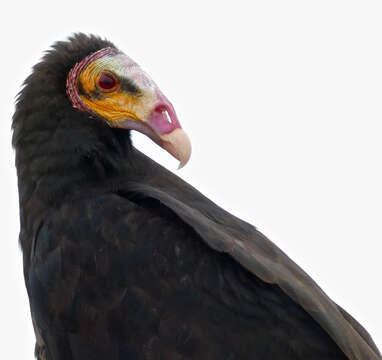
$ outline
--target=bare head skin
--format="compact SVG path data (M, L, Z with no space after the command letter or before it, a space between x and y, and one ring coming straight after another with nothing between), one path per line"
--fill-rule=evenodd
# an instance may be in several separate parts
M67 79L67 93L74 107L80 110L85 111L100 117L110 126L139 131L146 135L180 161L179 168L183 167L189 160L191 153L191 144L187 135L182 129L172 105L146 73L130 58L116 49L112 48L104 48L88 56L72 68Z

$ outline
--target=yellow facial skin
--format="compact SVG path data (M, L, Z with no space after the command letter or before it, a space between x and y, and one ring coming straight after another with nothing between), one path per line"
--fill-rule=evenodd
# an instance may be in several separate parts
M180 168L186 164L191 154L191 143L186 133L182 130L172 105L146 73L131 59L123 53L106 55L88 64L79 74L77 82L77 93L85 107L85 111L89 111L105 120L109 126L138 131L146 135L180 161ZM117 85L111 89L103 89L98 81L102 74L110 74L117 80Z
M126 60L122 63L121 58L117 56L106 56L89 64L81 73L79 78L80 98L91 111L99 115L107 121L110 126L117 127L119 123L128 119L139 121L145 121L158 101L153 86L147 86L148 81L142 81L142 72L134 62L126 67ZM98 80L103 72L108 72L114 74L119 83L115 90L111 91L105 90L98 86ZM131 93L125 90L122 85L124 78L134 82L139 91L136 93Z

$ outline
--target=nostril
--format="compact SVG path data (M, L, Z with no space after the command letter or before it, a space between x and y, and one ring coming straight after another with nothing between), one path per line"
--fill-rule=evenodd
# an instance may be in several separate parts
M155 106L146 123L153 128L158 134L166 134L172 131L177 128L181 128L181 127L172 106L165 102L161 102Z
M167 120L171 125L172 123L172 119L169 113L169 109L167 105L163 104L162 104L155 106L154 112L158 113L164 120Z
M160 103L162 104L158 104L154 109L155 112L161 113L165 111L168 111L168 106L166 104Z
M172 120L167 110L163 111L163 112L167 118L167 119L170 124L172 123Z

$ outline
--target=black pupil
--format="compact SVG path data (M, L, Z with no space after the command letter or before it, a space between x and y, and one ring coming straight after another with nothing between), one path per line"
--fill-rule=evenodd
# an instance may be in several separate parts
M99 84L101 88L106 89L112 89L116 84L116 80L111 76L107 74L102 74L99 79Z

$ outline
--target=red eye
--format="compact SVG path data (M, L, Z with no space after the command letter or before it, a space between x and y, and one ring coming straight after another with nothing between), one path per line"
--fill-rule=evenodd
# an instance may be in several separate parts
M98 80L98 84L102 91L103 90L110 91L115 89L117 85L117 82L116 77L109 73L102 73Z

